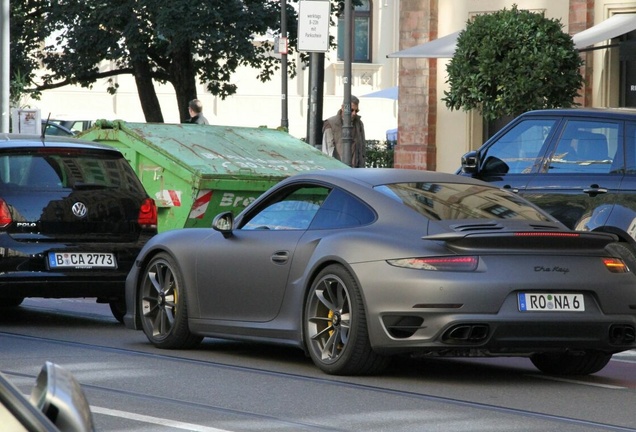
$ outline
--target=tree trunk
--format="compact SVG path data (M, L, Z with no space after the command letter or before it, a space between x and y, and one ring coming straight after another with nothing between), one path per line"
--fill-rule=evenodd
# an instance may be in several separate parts
M173 50L171 54L171 64L169 70L171 78L170 80L175 90L181 121L185 121L189 120L188 103L192 100L197 98L196 81L196 73L193 62L192 55L189 45L183 45L182 47ZM205 116L205 106L203 113Z
M145 118L146 122L159 123L163 123L164 119L162 114L161 107L159 102L151 75L151 71L147 61L137 61L133 63L135 81L137 86L139 98Z

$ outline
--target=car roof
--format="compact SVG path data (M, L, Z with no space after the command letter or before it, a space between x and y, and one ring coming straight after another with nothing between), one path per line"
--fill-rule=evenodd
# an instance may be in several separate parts
M455 183L473 184L483 186L494 187L493 185L482 181L467 177L458 176L454 174L432 171L409 169L385 168L362 168L348 169L330 169L297 174L289 178L290 182L301 178L313 180L322 180L340 184L348 182L364 183L368 186L375 186L392 183L422 182Z
M561 108L538 110L529 111L521 115L520 117L537 116L570 116L593 117L597 117L636 120L636 109L630 108L613 108L591 107L580 107L578 108Z
M40 135L5 133L0 133L0 148L33 148L42 147L71 148L96 149L116 152L120 153L118 149L101 144L89 141L85 141L66 136L52 136L46 135L43 140Z

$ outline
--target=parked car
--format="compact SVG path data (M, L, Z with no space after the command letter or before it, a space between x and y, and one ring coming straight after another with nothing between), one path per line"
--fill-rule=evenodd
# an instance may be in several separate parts
M66 127L52 121L47 122L47 120L42 120L42 128L44 132L44 135L49 136L64 136L68 137L76 134L71 130Z
M157 211L154 201L149 197L132 168L119 151L103 145L66 138L2 134L0 138L0 307L16 307L27 297L63 298L68 297L96 297L98 302L108 303L115 317L121 321L125 310L124 295L125 278L142 246L157 232Z
M609 232L618 236L625 244L634 245L636 237L636 110L624 109L576 108L531 111L519 116L481 146L479 150L467 153L462 158L460 174L483 180L512 191L538 205L569 227L576 230Z
M90 407L83 391L74 376L64 368L51 362L46 362L36 380L36 384L32 390L30 398L26 398L19 389L0 373L0 418L2 422L2 430L6 431L71 432L87 432L94 431L94 425Z
M170 349L194 348L205 336L288 344L305 350L320 369L329 374L373 374L384 370L393 354L404 353L438 356L528 356L542 372L564 374L591 374L603 368L614 353L636 348L636 276L628 268L614 234L574 232L525 199L487 183L455 175L414 170L384 169L334 169L294 175L269 189L235 218L228 212L215 217L212 229L196 228L165 231L146 243L126 281L127 311L124 320L127 327L142 330L155 347Z

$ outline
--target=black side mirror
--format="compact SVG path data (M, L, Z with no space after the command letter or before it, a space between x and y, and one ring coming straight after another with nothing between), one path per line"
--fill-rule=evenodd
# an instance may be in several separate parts
M470 174L476 174L478 171L478 153L474 150L463 155L461 159L461 169L463 173Z
M229 212L224 212L216 216L213 220L212 227L216 230L222 233L225 238L231 237L234 226L234 217L232 212L228 211Z

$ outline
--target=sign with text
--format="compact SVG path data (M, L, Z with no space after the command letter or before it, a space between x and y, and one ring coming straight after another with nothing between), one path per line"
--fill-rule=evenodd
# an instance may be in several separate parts
M298 51L305 51L327 52L329 49L329 32L330 2L327 0L300 0L298 19Z

